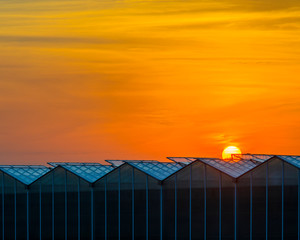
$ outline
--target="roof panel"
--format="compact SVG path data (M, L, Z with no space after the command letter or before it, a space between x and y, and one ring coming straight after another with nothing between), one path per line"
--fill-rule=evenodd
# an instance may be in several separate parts
M282 160L287 162L293 165L298 168L300 168L300 156L290 155L279 155L261 154L242 154L238 155L235 155L243 160L248 159L248 160L252 160L262 162L264 162L269 159L273 157L277 157L282 159Z
M166 157L169 159L174 162L187 165L188 164L198 159L198 160L205 159L220 160L217 158L203 158L187 157Z
M114 169L114 167L110 165L92 164L83 164L79 163L77 164L74 163L70 164L60 164L58 165L73 173L91 183L92 183L96 181Z
M29 185L36 180L51 170L52 169L45 166L37 165L2 165L1 167L0 165L0 170L1 170L7 174L18 180L26 185Z
M166 158L176 163L188 164L196 159L193 158L183 157L168 157Z
M295 166L295 167L300 168L300 156L296 156L280 155L276 155L276 156L289 163Z
M240 155L235 155L241 159L242 160L235 161L237 160L224 161L223 159L217 158L205 158L183 157L168 157L168 159L181 164L188 164L196 160L200 161L213 167L219 170L220 171L225 173L234 178L236 178L251 170L258 165L263 162L264 162L274 156L272 155L254 154L238 154Z
M78 162L48 162L48 164L54 167L59 166L60 164L60 166L65 165L69 165L82 166L98 165L96 166L101 165L103 164L98 163L94 163L86 162L88 163Z
M104 160L109 163L114 167L118 167L125 163L123 160Z
M115 167L119 167L120 166L126 162L159 162L156 160L104 160L109 163Z
M236 161L232 160L228 161L225 161L221 159L210 159L200 158L196 160L198 160L211 166L235 178L237 178L262 163L259 162L250 160L242 160Z
M182 168L183 168L183 166L177 163L168 162L148 161L126 161L127 163L153 177L159 180L163 180L168 177Z
M252 154L246 153L248 154L233 154L235 158L236 157L242 160L252 160L260 162L263 162L269 159L274 156L276 155L260 154Z

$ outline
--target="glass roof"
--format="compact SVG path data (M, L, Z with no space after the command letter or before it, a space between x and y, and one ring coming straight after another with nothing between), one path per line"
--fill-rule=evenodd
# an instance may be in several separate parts
M235 161L233 160L225 161L221 159L211 159L199 158L198 160L207 164L235 178L237 178L249 171L260 164L262 163L258 162L250 160L243 160Z
M275 155L259 154L234 154L233 153L234 157L236 157L242 160L252 160L260 162L263 162L269 159Z
M276 156L287 162L293 165L298 168L300 168L300 156L294 156L282 155L278 155Z
M282 155L247 154L242 154L238 156L241 160L236 161L236 160L225 161L217 158L204 158L182 157L169 157L167 158L174 162L161 162L154 160L105 160L112 165L103 165L99 163L50 162L48 164L54 167L60 166L91 183L96 181L116 168L126 163L161 181L165 179L185 166L195 161L200 161L234 178L237 178L273 157L277 157L293 165L298 168L300 168L300 156ZM0 165L0 170L23 183L29 185L42 176L51 170L51 168L40 165Z
M66 165L74 165L79 166L94 165L103 165L99 163L93 163L87 162L89 163L75 162L48 162L48 164L54 167L58 166L61 165L59 166Z
M236 161L233 160L229 161L225 161L221 159L217 158L195 158L173 157L167 158L175 162L186 164L188 164L196 160L200 161L217 169L220 171L225 173L232 177L236 178L240 176L249 171L258 165L263 161L265 161L260 158L255 157L261 161L256 161L252 155L251 159L248 155L246 159L242 158L242 160ZM270 159L270 156L267 158L266 159Z
M293 165L298 168L300 168L300 156L288 155L275 155L257 154L240 154L242 155L237 155L235 156L239 157L244 160L247 159L256 161L263 162L273 157L277 157Z
M159 162L156 160L104 160L109 163L115 167L119 167L120 166L126 162Z
M166 157L169 159L174 162L184 164L186 165L198 159L200 160L201 159L205 159L220 160L217 158L202 158L186 157Z
M95 182L96 181L114 169L114 167L110 165L102 165L98 163L47 163L53 166L60 166L73 173L91 183Z
M27 185L29 185L42 176L51 170L52 169L45 166L37 165L1 165L0 168L2 171L16 179L23 183Z
M136 168L155 178L159 180L163 180L179 170L180 170L183 166L177 163L168 162L148 161L126 161L127 163Z
M118 167L125 163L123 160L104 160L107 162L111 164L112 166L117 167Z
M166 158L176 163L188 164L196 159L193 158L183 157L168 157Z

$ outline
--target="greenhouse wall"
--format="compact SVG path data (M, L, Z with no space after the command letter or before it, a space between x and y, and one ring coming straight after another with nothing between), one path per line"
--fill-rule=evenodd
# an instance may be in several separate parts
M1 239L7 240L14 239L43 239L47 240L62 239L121 240L125 239L174 240L248 240L257 239L280 240L299 239L299 223L300 216L299 199L300 193L299 188L300 176L298 168L278 158L272 158L237 178L232 177L219 170L200 161L195 161L161 181L126 163L110 172L95 182L91 183L78 176L62 167L55 168L29 186L20 182L6 173L0 172L1 199L0 220L1 226L0 231Z

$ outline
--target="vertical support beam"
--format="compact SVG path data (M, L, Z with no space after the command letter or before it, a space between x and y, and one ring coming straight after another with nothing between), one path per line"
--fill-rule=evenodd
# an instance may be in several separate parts
M29 240L29 190L28 185L26 190L27 202L27 240Z
M175 223L175 227L174 231L175 230L174 234L175 238L173 239L177 240L177 174L175 174L174 179L174 187L175 203L175 221L174 225Z
M17 182L18 181L14 180L14 226L15 240L17 240L17 206L16 202L17 200L16 195L17 197Z
M219 172L219 240L223 239L222 238L222 174L223 173Z
M163 240L163 188L162 183L161 181L160 197L160 240Z
M207 236L206 231L206 218L207 210L206 207L207 209L206 197L207 199L206 193L207 183L206 179L207 181L206 176L206 165L204 165L204 176L203 174L204 178L204 240L206 240Z
M148 175L146 175L146 240L148 240L149 236L149 194L148 190L149 192L148 179Z
M253 175L251 171L250 173L250 240L252 240L253 236Z
M80 192L81 194L80 185L80 177L78 177L78 240L80 240L81 236L81 201Z
M298 171L298 239L300 239L300 168Z
M54 174L52 171L52 240L55 240L54 235L54 230L55 232L54 225L54 213L55 215L54 208Z
M107 240L107 177L105 177L105 192L104 190L105 194L104 192L105 196L104 196L105 198L105 240Z
M67 191L67 170L65 170L65 240L69 239L68 238L68 228L67 224L68 220L67 213L68 215L68 208L67 210L68 206Z
M5 216L4 218L5 214L5 208L4 193L5 192L4 189L5 182L4 175L2 172L2 239L4 240L5 238Z
M266 164L266 240L268 240L268 161Z
M235 182L234 185L234 239L237 240L237 182Z
M39 232L40 240L42 240L42 185L40 180L39 187Z
M281 214L281 236L282 240L284 240L284 163L282 160L282 207L281 211L282 209Z
M134 240L135 232L135 215L134 217L135 212L134 209L135 211L134 206L135 202L134 187L135 186L134 183L135 179L134 174L134 168L132 168L132 220L131 218L132 222L132 240Z
M118 240L121 240L121 231L120 233L121 228L121 224L120 211L120 167L118 170Z
M189 240L193 239L192 238L192 219L191 221L192 217L192 166L190 166L190 171L189 186Z
M94 240L94 186L92 183L91 188L91 240Z

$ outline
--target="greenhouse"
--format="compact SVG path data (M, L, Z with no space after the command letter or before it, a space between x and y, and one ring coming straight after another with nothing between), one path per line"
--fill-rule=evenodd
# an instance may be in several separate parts
M53 240L58 239L125 240L129 239L162 240L189 240L193 239L214 240L224 239L233 240L266 239L275 240L300 239L300 156L239 154L232 161L213 158L169 157L167 161L107 160L106 164L94 163L77 163L51 162L47 166L33 165L0 165L1 203L0 233L1 239L38 239Z

